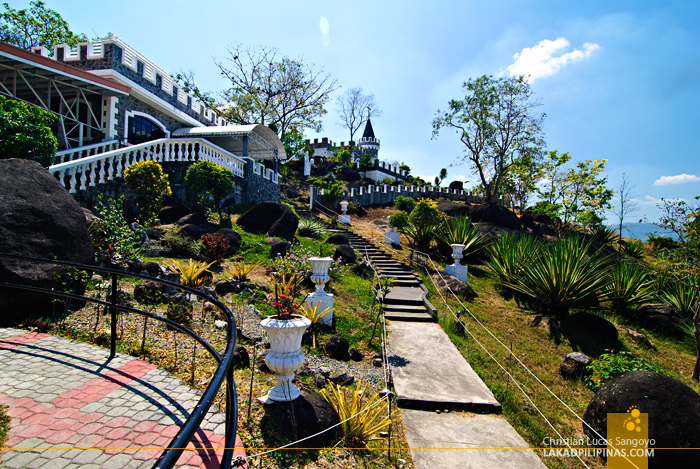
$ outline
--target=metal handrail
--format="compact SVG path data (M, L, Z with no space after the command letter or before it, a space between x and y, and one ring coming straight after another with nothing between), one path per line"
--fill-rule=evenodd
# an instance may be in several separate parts
M45 293L62 297L81 300L109 307L111 316L110 347L110 359L115 357L116 351L117 310L139 314L163 322L196 340L217 361L218 366L212 379L188 418L154 465L154 469L169 469L174 467L182 453L198 429L212 404L214 398L224 379L226 380L226 408L225 447L220 466L227 469L231 464L235 445L237 425L237 398L235 385L233 378L232 360L236 337L235 318L231 311L221 302L202 292L170 281L113 269L55 260L37 258L4 253L0 253L0 258L4 258L66 266L82 270L104 273L111 275L111 297L109 302L71 293L26 285L0 282L0 287L16 288ZM147 280L172 287L199 296L219 308L228 317L227 342L223 355L219 354L213 347L191 330L175 322L148 312L117 304L118 277L126 277Z

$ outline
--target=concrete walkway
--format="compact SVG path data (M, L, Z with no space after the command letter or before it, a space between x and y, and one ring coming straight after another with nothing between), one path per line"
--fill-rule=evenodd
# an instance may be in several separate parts
M109 361L109 350L59 337L0 327L0 403L9 406L8 415L12 418L8 438L0 454L0 468L45 468L49 469L150 468L180 428L199 399L198 393L176 377L153 365L126 355L118 355ZM224 442L224 414L212 407L201 428L178 461L178 468L218 468ZM237 438L235 455L244 455L241 442Z

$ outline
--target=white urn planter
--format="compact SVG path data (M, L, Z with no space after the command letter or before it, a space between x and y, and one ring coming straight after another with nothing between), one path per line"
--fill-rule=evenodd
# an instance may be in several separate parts
M328 273L332 258L328 257L319 258L317 257L312 257L308 259L312 267L312 274L310 278L316 287L316 291L310 294L306 299L306 303L312 307L318 306L319 313L329 308L332 310L321 319L321 323L325 325L332 325L334 301L333 295L324 291L325 284L331 279Z
M452 257L454 260L454 265L446 265L446 270L447 274L453 276L466 283L468 276L468 267L460 265L460 261L463 257L463 250L466 245L460 244L451 244L453 251Z
M350 217L347 213L347 210L349 202L345 201L340 202L342 214L340 216L340 222L343 224L350 225Z
M285 402L297 399L300 395L299 389L292 382L296 370L300 368L304 361L304 355L301 350L301 344L303 333L311 324L308 319L295 315L291 320L282 320L272 316L262 320L260 324L266 331L270 342L270 348L265 358L266 365L274 372L277 383L266 396L259 399L267 404L270 401Z

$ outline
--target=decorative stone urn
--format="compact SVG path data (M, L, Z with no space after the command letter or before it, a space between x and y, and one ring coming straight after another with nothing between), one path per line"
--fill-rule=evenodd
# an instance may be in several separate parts
M344 200L340 202L342 214L340 217L340 221L341 223L349 225L350 223L350 216L345 212L347 212L347 208L349 203Z
M463 282L467 283L468 273L468 267L460 265L460 261L463 257L463 250L466 245L460 244L451 244L453 251L452 257L454 260L454 265L446 265L446 270L447 274L455 277Z
M312 257L308 259L312 267L312 274L310 278L316 287L316 291L309 295L306 300L307 305L314 307L318 304L318 312L322 312L327 308L331 308L331 311L324 316L320 321L325 325L332 325L333 315L333 308L334 300L333 295L325 292L324 289L325 285L330 279L328 271L333 258L328 257L320 258L316 257Z
M272 388L267 395L258 400L267 403L271 401L285 402L297 399L301 392L292 382L296 370L300 368L304 361L304 355L301 350L301 342L304 331L312 324L308 319L295 315L291 320L282 320L272 316L262 320L260 324L266 331L270 342L270 348L265 358L265 363L275 374L277 385Z

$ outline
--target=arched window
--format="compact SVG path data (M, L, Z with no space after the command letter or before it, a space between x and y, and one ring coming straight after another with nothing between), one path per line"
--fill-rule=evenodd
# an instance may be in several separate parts
M140 115L133 115L128 117L127 126L127 141L131 144L138 144L166 137L166 133L160 125L144 116Z

